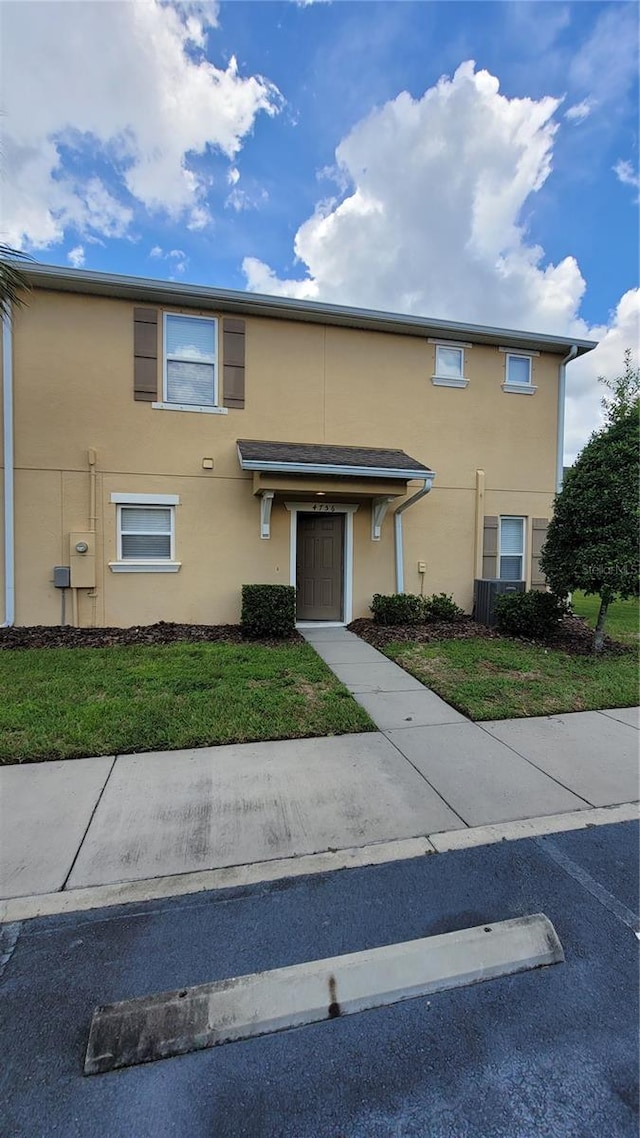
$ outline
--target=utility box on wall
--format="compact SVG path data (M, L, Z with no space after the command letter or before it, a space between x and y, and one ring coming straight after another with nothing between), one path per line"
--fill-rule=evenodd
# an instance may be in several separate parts
M70 570L69 566L55 566L53 569L53 583L55 588L62 589L70 588Z
M474 593L473 618L478 622L492 627L495 623L494 607L496 598L500 595L525 591L525 582L500 579L476 579L474 583Z
M96 535L92 532L86 531L84 532L70 532L69 540L70 584L72 588L86 588L90 589L95 587L95 547Z

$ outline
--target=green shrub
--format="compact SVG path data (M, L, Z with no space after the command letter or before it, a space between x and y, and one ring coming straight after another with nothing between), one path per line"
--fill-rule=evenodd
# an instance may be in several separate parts
M497 629L506 633L527 638L546 640L553 636L562 618L569 610L566 602L552 593L532 590L524 593L512 593L500 595L496 598L494 610Z
M267 584L249 584L242 586L242 603L241 624L244 635L250 638L287 638L292 636L295 630L296 609L295 600L295 587L287 585Z
M396 625L417 624L423 622L425 618L424 599L417 595L403 593L390 595L374 594L371 605L374 621L382 625Z
M463 610L455 603L452 596L444 593L440 593L424 598L425 619L428 621L455 622L461 618L464 614Z

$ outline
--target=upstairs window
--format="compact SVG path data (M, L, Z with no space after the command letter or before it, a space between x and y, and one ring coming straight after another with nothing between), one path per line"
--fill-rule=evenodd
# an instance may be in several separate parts
M463 348L453 347L447 347L439 345L436 348L436 377L444 379L461 380L464 378L464 352Z
M436 386L459 388L466 388L469 381L464 375L465 361L465 349L470 348L471 344L448 341L444 342L429 339L429 343L435 344L435 373L431 378L431 382Z
M532 379L531 358L528 356L513 354L506 355L506 384L516 386L527 386L531 384Z
M217 323L215 319L202 317L165 314L164 321L164 402L180 406L212 407L217 405L218 395L217 368Z
M502 516L500 520L499 533L499 578L506 580L520 581L524 579L524 557L525 519L521 517Z

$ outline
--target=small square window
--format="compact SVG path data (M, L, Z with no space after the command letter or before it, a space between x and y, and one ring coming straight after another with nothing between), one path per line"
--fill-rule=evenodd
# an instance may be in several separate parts
M217 405L217 328L215 319L171 314L166 314L164 322L164 398L166 402L179 405L208 407Z
M531 384L531 358L527 356L509 354L506 358L506 382L509 384L524 386Z
M464 352L463 348L446 347L438 345L436 348L436 376L443 378L456 379L462 379L464 371Z
M173 557L174 531L174 506L154 506L120 505L118 513L118 560L123 561L171 561Z

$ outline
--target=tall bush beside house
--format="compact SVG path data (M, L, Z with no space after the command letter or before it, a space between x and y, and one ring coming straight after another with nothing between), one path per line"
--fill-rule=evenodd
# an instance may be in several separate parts
M291 637L295 631L295 587L287 585L267 584L249 584L242 586L242 601L241 624L244 635L253 639L282 639Z
M541 568L554 592L562 596L579 589L587 594L598 595L601 603L593 640L594 653L602 650L607 609L615 598L627 599L638 595L640 564L639 554L640 532L638 501L638 482L640 474L640 441L638 387L638 371L631 368L630 354L625 355L625 375L606 385L614 394L613 400L603 400L607 420L606 425L592 437L569 470L561 493L555 498L554 511L540 559Z

